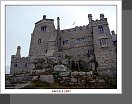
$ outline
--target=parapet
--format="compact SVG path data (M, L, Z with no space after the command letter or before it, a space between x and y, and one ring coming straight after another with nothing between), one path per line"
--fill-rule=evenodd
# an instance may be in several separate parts
M81 30L79 31L88 29L88 25L84 25L82 26L77 26L74 28L72 28L61 30L61 33L66 33L78 31Z

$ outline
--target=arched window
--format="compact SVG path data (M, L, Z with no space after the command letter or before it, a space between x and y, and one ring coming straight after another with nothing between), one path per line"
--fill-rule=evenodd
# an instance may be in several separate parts
M103 33L104 32L103 27L104 26L98 26L99 33Z

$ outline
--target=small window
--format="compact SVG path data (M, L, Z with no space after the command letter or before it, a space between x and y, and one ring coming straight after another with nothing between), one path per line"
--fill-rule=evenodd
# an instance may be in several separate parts
M63 46L64 45L68 44L68 40L64 40L63 42Z
M42 39L40 37L38 40L39 45L42 41Z
M25 67L27 67L27 63L26 62Z
M91 46L88 50L88 53L87 54L89 58L91 54L92 55L94 52L94 50Z
M80 39L82 40L80 41L85 41L85 37Z
M108 46L108 38L104 38L100 39L100 45L103 46Z
M17 64L14 64L14 67L17 67Z
M45 51L47 54L47 49Z
M85 41L85 37L81 38L76 39L77 43L79 43Z
M47 27L46 26L42 26L44 27L41 27L41 31L47 31Z
M64 33L64 30L62 30L62 33Z
M99 33L103 33L104 31L102 26L98 26Z

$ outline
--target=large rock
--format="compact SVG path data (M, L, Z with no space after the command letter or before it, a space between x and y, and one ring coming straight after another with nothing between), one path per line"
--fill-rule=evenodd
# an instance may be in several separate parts
M40 75L40 76L39 80L47 82L52 84L53 82L54 84L54 79L53 75Z
M62 76L69 76L70 74L70 72L60 72L59 75Z
M64 59L63 61L62 59L62 64L67 65L69 65L69 60L68 59Z
M109 68L102 68L98 69L100 68L96 69L98 70L98 75L103 76L112 77L117 76L117 69L114 67L109 67L111 68L107 67Z
M55 65L54 67L54 71L56 71L61 72L66 71L66 67L63 65Z
M38 80L38 76L33 76L32 80Z
M83 76L87 73L85 72L79 72L80 73L78 74Z
M71 75L75 76L78 75L78 72L76 71L72 72L71 71Z
M73 78L71 78L71 82L76 83L77 81L77 79Z

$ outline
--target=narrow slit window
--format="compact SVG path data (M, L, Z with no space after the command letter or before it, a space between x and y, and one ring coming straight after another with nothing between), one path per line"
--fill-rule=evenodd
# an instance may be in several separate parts
M14 64L14 67L17 67L17 64Z
M26 62L25 67L27 67L27 63Z
M40 44L42 43L42 39L40 37L38 40L39 45Z

